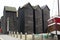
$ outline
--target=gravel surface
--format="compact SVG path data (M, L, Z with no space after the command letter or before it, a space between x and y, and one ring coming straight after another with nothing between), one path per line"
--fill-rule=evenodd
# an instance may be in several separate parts
M21 40L17 38L16 38L6 35L0 35L0 40Z

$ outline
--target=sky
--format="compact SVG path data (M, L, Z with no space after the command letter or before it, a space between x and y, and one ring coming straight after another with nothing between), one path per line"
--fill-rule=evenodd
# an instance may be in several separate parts
M5 6L7 6L16 7L17 11L19 7L21 7L27 3L30 2L32 6L39 5L40 7L45 5L49 5L48 6L50 10L50 17L58 15L57 8L57 0L0 0L0 19L2 15L3 16L4 5Z

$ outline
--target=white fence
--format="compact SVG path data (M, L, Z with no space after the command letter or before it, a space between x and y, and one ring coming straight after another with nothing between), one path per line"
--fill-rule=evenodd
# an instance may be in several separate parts
M28 33L22 34L22 31L19 35L18 31L17 33L13 32L9 32L9 35L13 37L17 38L21 40L58 40L57 37L51 38L53 37L48 37L48 34L43 34L45 35L41 34L33 34L35 33L31 34L26 34Z

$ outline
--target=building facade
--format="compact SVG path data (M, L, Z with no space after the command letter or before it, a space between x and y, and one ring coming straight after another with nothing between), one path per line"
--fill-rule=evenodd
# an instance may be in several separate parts
M42 17L43 29L43 33L46 33L47 32L48 24L47 20L50 18L50 10L48 6L46 5L41 7L42 11Z
M2 33L5 33L6 32L4 24L4 16L2 16L1 19L1 23Z
M16 23L17 25L16 20L17 22L16 13L16 9L17 8L13 7L4 6L3 17L4 15L4 24L6 32L7 34L7 31L17 31L17 26Z
M19 17L20 21L19 19L20 23L20 32L25 33L26 32L30 34L33 33L33 9L30 3L29 3L25 5L21 8L20 7L18 11Z
M35 30L36 34L42 33L43 32L42 27L42 11L39 5L35 6L34 8L35 12L34 10L35 15L34 17L35 19L34 18L35 22Z
M29 3L25 5L21 8L19 6L18 13L18 28L19 30L18 31L23 33L27 32L28 33L39 33L37 34L42 33L43 33L47 32L48 24L47 20L50 18L50 10L47 5L40 8L39 4L38 6L31 6L31 4Z

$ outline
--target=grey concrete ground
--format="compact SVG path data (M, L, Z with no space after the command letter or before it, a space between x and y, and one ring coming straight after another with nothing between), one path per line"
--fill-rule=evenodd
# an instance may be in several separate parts
M21 40L7 35L0 35L0 40Z

